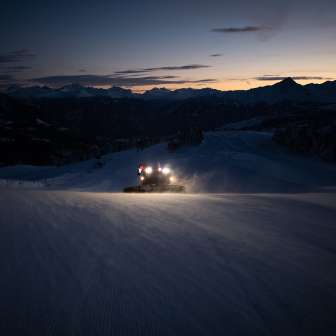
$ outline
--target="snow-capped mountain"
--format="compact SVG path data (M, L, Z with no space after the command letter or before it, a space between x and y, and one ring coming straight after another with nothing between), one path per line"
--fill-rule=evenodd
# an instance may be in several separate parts
M134 93L129 89L118 87L113 87L106 89L90 87L85 87L78 84L72 84L59 88L55 89L44 86L21 87L17 86L11 87L7 89L6 93L11 96L21 98L58 98L73 97L77 98L92 97L129 98L141 98L147 100L181 100L199 97L217 97L244 104L252 104L262 102L271 103L275 103L283 101L292 101L301 102L305 101L312 102L336 102L336 81L329 81L322 84L312 84L302 85L296 82L291 78L287 78L275 84L248 90L228 91L221 91L209 88L200 89L186 88L171 90L164 88L155 88L146 91L142 94L138 94Z
M61 97L67 97L65 96L72 97L78 97L76 98L85 97L92 97L96 95L95 90L94 88L86 87L76 84L71 84L63 87L57 90L56 93Z
M118 87L113 87L106 89L97 88L91 87L87 87L77 84L70 84L59 88L55 89L45 86L39 86L25 87L15 86L9 87L5 93L13 97L22 98L65 98L69 97L73 98L96 97L101 97L101 96L113 98L130 98L135 97L131 90Z
M185 88L173 90L169 90L165 88L154 88L144 92L142 96L145 99L151 100L152 99L162 99L181 100L193 98L197 97L216 96L221 96L226 93L215 89L207 88L201 89Z
M5 93L11 96L18 98L53 98L58 97L57 91L49 87L45 86L37 86L23 87L15 85L11 86L7 89Z
M136 93L135 95L130 89L128 89L114 86L110 88L105 90L104 89L100 89L100 93L103 95L107 95L108 97L115 98L132 98L136 97Z

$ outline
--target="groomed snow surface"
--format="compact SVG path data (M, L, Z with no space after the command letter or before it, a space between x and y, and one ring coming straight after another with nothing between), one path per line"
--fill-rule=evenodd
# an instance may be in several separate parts
M142 152L130 151L113 154L103 158L104 168L96 168L96 161L90 161L61 168L20 166L0 169L0 335L333 335L336 331L336 167L314 159L293 155L272 143L270 134L253 132L210 132L201 146L182 149L173 154L167 152L164 145L153 146ZM138 162L170 163L190 192L183 194L120 194L122 187L136 183L136 167Z

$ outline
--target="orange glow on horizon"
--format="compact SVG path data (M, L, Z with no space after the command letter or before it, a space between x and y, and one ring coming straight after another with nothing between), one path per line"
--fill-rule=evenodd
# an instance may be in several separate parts
M209 88L216 89L222 91L248 90L249 89L267 86L273 85L282 80L267 81L269 80L261 81L257 80L253 79L254 80L233 80L221 81L209 84L205 83L199 84L200 83L192 84L181 84L179 85L175 84L153 85L126 87L136 93L142 93L148 90L155 88L165 88L171 90L186 88L198 89ZM310 80L295 80L298 84L305 85L311 83L320 84L328 80L327 79L317 80ZM107 86L103 88L108 88Z

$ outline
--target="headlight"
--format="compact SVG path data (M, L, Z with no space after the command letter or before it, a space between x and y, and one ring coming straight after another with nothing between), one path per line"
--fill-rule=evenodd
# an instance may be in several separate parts
M145 173L147 174L151 174L153 170L151 166L149 166L145 168Z
M174 176L170 176L169 181L172 183L176 181L176 178Z
M146 178L144 176L140 176L140 180L142 181Z
M166 167L165 166L162 170L162 172L164 175L168 175L170 172L170 168Z

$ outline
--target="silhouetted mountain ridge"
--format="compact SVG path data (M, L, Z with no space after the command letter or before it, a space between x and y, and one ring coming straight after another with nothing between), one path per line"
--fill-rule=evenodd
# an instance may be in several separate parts
M268 103L275 103L283 101L312 102L336 102L336 81L330 81L320 84L313 84L301 85L289 77L279 82L272 85L245 90L229 91L222 91L210 88L196 89L190 88L186 88L171 90L164 88L155 88L148 90L141 94L132 92L131 90L119 87L113 87L106 89L82 86L78 84L72 84L59 88L55 89L44 86L20 87L16 86L8 88L5 93L13 97L20 98L34 99L43 98L70 98L97 97L104 97L116 99L133 98L148 100L182 100L199 97L218 97L243 104Z

